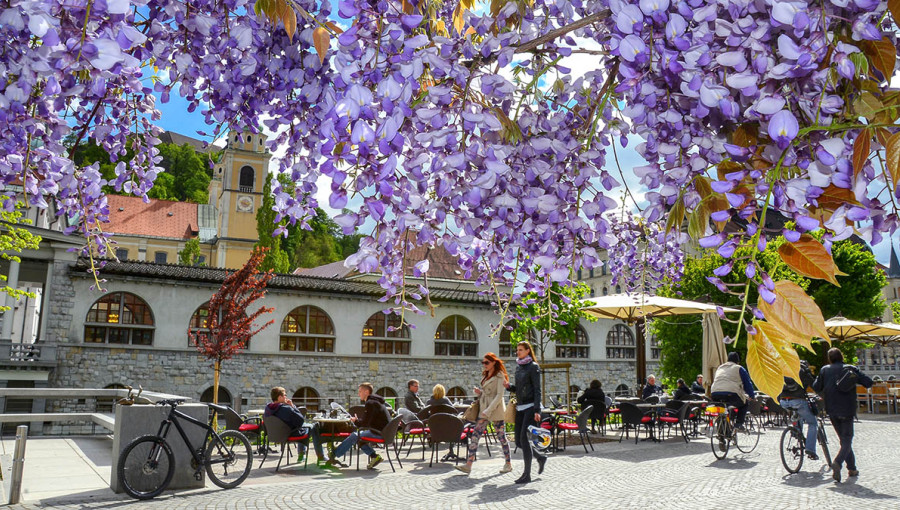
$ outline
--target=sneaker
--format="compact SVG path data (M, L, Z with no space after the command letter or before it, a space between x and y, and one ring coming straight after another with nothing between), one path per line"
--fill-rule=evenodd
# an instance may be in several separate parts
M383 458L379 455L375 455L375 456L370 458L370 460L367 465L367 469L372 470L370 469L374 469L377 465L383 461Z
M457 470L468 475L469 474L471 473L471 467L467 465L460 466L458 465L454 467Z
M506 463L503 467L499 472L502 474L512 472L513 469L511 463Z
M819 458L817 454L814 451L806 450L806 455L807 455L809 459L814 460L814 461L819 460Z
M848 476L853 477L855 477L859 475L859 471L857 470L849 469L848 472Z
M349 467L347 465L342 463L341 461L336 458L330 458L325 462L326 466L331 466L341 468Z
M725 452L727 451L727 445L724 440L720 440L718 444L719 449L720 451Z

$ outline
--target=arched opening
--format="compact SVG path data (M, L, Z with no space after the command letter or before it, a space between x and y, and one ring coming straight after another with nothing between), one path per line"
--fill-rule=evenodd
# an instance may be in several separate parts
M232 406L232 395L226 388L220 385L218 389L218 405ZM209 386L200 396L200 401L206 403L213 403L213 387Z
M85 320L84 339L85 343L98 343L144 345L152 345L154 332L154 321L152 312L148 304L138 296L127 292L115 292L103 296L94 303L88 312Z
M580 358L585 359L589 357L589 342L587 334L583 327L579 325L575 328L574 339L569 343L556 345L556 358Z
M295 406L300 407L305 407L309 413L317 413L320 409L320 398L318 392L314 389L310 387L302 387L295 391L292 397L292 400Z
M96 397L96 412L105 413L110 413L114 412L115 403L119 400L120 397ZM105 386L103 389L125 389L126 386L118 383L114 383Z
M284 351L325 352L334 352L335 335L333 322L324 310L310 305L304 305L294 309L288 313L282 323L279 341L279 350Z
M464 400L467 396L465 391L462 387L458 386L454 386L448 390L446 396L455 402L458 400Z
M239 176L239 188L241 192L250 192L254 191L254 187L255 173L254 169L250 166L245 166L241 168Z
M473 357L477 355L477 336L475 328L468 319L460 315L451 315L443 320L439 325L435 333L435 343L434 352L436 356L462 356Z
M387 404L391 406L391 408L396 409L397 407L397 394L395 390L389 387L383 387L376 390L375 394L382 396Z
M616 324L608 333L606 342L607 358L612 359L636 359L636 353L635 340L630 328L622 324Z
M367 320L362 331L361 350L362 354L393 354L410 355L410 331L407 325L402 324L400 316L393 314L388 315L383 312L377 312Z

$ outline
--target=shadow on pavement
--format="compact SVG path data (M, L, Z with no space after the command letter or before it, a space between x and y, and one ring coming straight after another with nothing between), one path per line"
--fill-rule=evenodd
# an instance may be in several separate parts
M818 486L833 483L833 481L829 471L825 471L824 467L816 472L804 472L802 471L795 474L788 474L782 477L785 485L801 488Z
M893 495L879 493L864 486L858 484L851 479L839 484L834 484L827 489L847 496L861 499L876 500L898 499Z
M517 486L510 481L509 485L503 485L487 484L482 486L481 491L469 502L473 505L479 505L502 502L515 498L536 494L540 491L536 488L533 488L535 483L539 483L539 480L525 486Z
M727 457L721 460L715 459L706 466L712 468L730 470L744 470L751 469L759 464L760 462L748 460L745 455L740 457Z

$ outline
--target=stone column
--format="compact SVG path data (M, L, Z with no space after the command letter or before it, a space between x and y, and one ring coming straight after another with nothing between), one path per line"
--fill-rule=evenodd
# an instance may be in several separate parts
M9 309L4 312L2 326L0 330L0 339L4 340L11 341L12 331L16 301L16 298L7 294L5 302ZM6 284L11 288L15 290L18 286L19 268L20 264L15 260L9 260L9 272Z

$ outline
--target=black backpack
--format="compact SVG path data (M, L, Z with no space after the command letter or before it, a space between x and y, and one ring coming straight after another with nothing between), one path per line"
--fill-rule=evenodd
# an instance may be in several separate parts
M841 371L836 380L836 386L839 392L850 393L855 392L859 377L859 373L857 367L850 365L843 365Z

